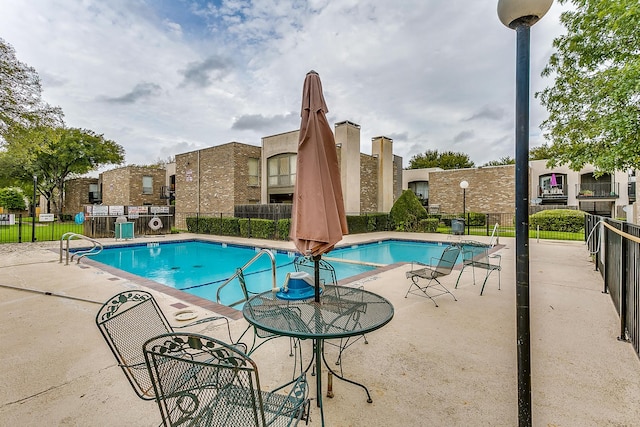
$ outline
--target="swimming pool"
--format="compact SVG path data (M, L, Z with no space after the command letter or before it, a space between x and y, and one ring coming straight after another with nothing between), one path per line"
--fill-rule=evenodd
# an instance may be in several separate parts
M135 244L106 248L99 254L90 256L93 260L215 302L218 288L234 274L237 268L242 267L259 252L261 248L195 240L140 244ZM432 258L439 258L444 249L449 244L398 240L385 240L380 242L361 244L335 249L323 257L331 263L336 271L337 280L340 280L373 270L379 266L401 262L421 261L428 264ZM267 255L259 258L244 271L248 286L253 290L267 290L271 288L271 262ZM273 250L276 261L276 279L278 284L283 283L287 273L295 271L293 262L297 253ZM236 281L230 285L225 287L221 294L221 303L227 305L242 298L241 290Z

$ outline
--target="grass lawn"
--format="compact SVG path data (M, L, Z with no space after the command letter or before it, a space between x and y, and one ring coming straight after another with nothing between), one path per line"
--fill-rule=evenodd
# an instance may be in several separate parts
M542 230L538 231L534 229L529 231L529 237L533 239L541 238L542 239L567 240L584 241L585 238L584 231L575 233L573 232L547 231ZM470 229L465 228L465 236L487 236L486 228L482 227L470 227ZM515 227L500 227L498 235L501 237L515 237ZM450 227L438 227L438 233L448 234L452 233Z
M53 222L35 223L35 235L36 241L51 241L60 240L65 233L70 232L81 234L83 233L83 225L72 222ZM31 221L23 221L22 225L0 225L0 243L8 243L31 242L33 230Z

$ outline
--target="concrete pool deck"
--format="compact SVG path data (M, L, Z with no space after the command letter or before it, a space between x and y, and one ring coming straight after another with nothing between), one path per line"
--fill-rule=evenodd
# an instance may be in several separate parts
M446 295L439 297L437 309L431 300L411 295L404 298L409 283L404 274L408 266L392 268L358 280L360 285L389 299L395 307L395 317L387 326L368 335L369 345L360 340L343 354L344 374L365 384L372 393L373 403L367 403L362 389L334 378L334 399L324 398L326 426L516 426L518 421L516 348L514 239L501 238L502 290L497 290L497 276L490 276L483 297L472 283L471 272L465 272L456 291L457 302ZM57 242L0 245L0 336L3 372L0 384L0 425L30 426L43 425L80 426L156 426L161 423L156 403L137 399L96 327L94 317L101 304L118 291L145 287L133 277L123 276L88 263L65 265L58 262ZM631 345L617 340L619 321L609 295L602 293L602 278L594 269L584 242L530 241L532 400L533 426L640 426L640 362ZM293 364L286 338L272 341L255 353L263 388L268 390L290 377ZM344 244L388 238L403 238L446 241L447 236L434 234L379 233L345 236ZM169 319L184 304L203 317L212 312L179 298L152 290ZM254 240L226 239L235 242L292 249L288 242L261 242ZM233 316L232 329L236 338L247 325L242 316ZM319 411L313 404L309 425L320 426ZM451 290L458 275L456 271L443 280ZM204 329L196 331L220 337L220 329ZM310 342L302 343L305 359L310 353ZM327 345L328 359L335 355L333 347ZM164 239L200 237L183 234ZM151 241L137 237L132 243Z

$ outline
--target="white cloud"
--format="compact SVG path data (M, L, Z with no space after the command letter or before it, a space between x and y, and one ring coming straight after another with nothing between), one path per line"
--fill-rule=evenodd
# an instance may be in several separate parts
M68 126L89 128L124 146L128 163L140 164L189 150L235 141L259 145L261 137L298 128L300 100L305 73L314 68L321 76L332 121L350 120L361 125L362 151L369 151L371 137L382 135L394 138L394 152L404 157L405 166L413 155L431 149L463 151L477 164L513 155L513 123L515 75L515 33L500 24L492 2L445 2L437 0L345 0L341 1L223 0L218 7L204 2L171 3L175 8L162 10L158 4L141 0L31 0L27 2L0 0L0 36L15 47L19 59L35 67L43 80L45 100L64 109ZM562 29L559 23L560 5L554 5L548 15L531 30L531 146L543 143L537 126L547 116L532 94L552 83L538 77L552 51L551 42Z

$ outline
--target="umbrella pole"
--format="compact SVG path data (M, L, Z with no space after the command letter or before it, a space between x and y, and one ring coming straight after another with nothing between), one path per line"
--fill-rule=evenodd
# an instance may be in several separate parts
M321 255L316 255L312 257L312 258L314 262L314 273L315 295L315 302L320 302L320 279L319 262L321 259Z

